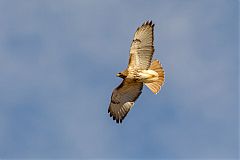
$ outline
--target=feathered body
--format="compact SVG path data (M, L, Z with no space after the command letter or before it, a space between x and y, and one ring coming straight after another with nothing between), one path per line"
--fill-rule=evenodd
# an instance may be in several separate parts
M154 54L153 37L154 25L151 21L147 21L140 27L139 27L135 33L134 38L131 45L130 52L130 56L128 66L125 70L117 74L117 76L124 79L122 83L116 88L113 91L110 104L108 111L113 118L117 123L121 123L129 111L133 106L135 101L139 97L142 92L143 84L145 84L152 92L156 94L160 91L161 87L164 83L165 75L162 66L158 60L152 60L153 52Z

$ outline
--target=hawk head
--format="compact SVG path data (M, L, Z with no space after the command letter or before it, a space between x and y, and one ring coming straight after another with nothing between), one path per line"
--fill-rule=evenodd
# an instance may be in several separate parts
M128 71L126 70L123 71L118 73L116 76L121 78L124 79L128 76Z
M127 69L123 71L118 73L116 76L121 78L124 79L128 76L128 70Z
M116 76L124 79L128 76L125 75L121 72L116 75Z

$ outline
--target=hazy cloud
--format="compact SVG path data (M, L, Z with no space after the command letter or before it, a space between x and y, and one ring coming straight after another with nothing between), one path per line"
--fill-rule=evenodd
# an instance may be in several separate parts
M0 157L5 158L150 158L238 158L238 152L238 79L238 1L217 0L207 1L128 1L79 1L75 0L43 1L2 1L0 3L0 75ZM139 25L150 18L155 24L155 57L161 60L166 72L166 83L159 95L154 95L146 88L127 118L121 126L116 124L106 115L112 90L122 81L114 76L127 65L129 48L134 32Z

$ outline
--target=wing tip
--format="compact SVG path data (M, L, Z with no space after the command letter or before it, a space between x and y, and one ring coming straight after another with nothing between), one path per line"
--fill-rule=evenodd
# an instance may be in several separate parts
M150 20L146 21L141 25L143 26L147 25L146 26L154 27L156 25L151 21L153 20Z
M121 124L123 119L118 119L117 118L116 123Z
M123 121L125 118L127 114L127 113L123 116L122 117L118 117L111 113L110 109L108 109L108 114L109 112L110 118L111 116L113 120L117 122L115 123L119 123L118 124L123 122Z
M154 28L155 24L151 21L153 20L147 20L149 21L145 21L141 26L137 28L137 32L141 27L147 26L151 26L150 27Z
M111 116L113 120L117 122L115 123L119 123L118 124L123 122L123 121L125 117L126 116L119 118L121 119L119 119L110 113L110 118Z

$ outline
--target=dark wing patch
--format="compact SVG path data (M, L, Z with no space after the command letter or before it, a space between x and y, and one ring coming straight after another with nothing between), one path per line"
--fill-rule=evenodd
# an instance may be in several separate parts
M154 51L153 40L154 42L154 23L153 25L152 21L146 21L140 28L139 26L136 32L135 32L133 40L131 45L130 52L130 56L129 61L128 68L132 70L133 69L148 69L151 63L152 58Z
M111 97L111 101L108 110L109 115L110 113L110 117L113 117L113 120L116 120L117 123L121 123L128 113L133 106L136 100L140 95L142 93L143 83L136 82L132 81L123 80L123 81L118 87L114 89Z

